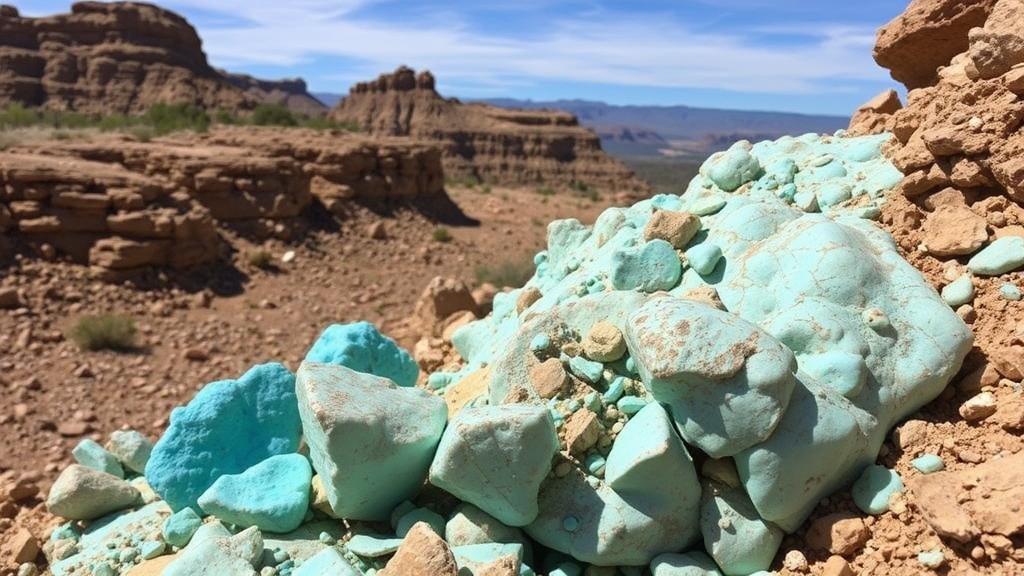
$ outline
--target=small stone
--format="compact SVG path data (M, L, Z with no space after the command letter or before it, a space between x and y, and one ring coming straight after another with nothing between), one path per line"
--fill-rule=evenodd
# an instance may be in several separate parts
M119 478L84 466L75 464L65 469L52 486L46 504L51 513L72 520L91 520L110 513L127 508L139 502L141 496L138 490L130 484Z
M1015 284L1009 283L1004 283L999 287L1000 295L1005 299L1011 301L1020 301L1022 298L1022 291Z
M546 334L541 333L534 336L530 344L531 351L538 354L550 349L552 343L550 337Z
M703 242L686 251L686 256L690 265L696 272L702 276L706 276L712 273L723 256L721 248L716 244L709 242Z
M72 455L78 463L98 471L106 473L120 478L124 478L124 470L117 458L92 439L87 438L80 441L76 447L72 450Z
M119 430L112 433L106 447L107 451L114 455L126 468L138 473L143 473L153 448L153 443L143 434L134 430Z
M904 489L902 481L896 472L883 466L875 465L868 465L852 486L851 493L855 504L865 513L876 515L881 514L889 509L889 502L892 495Z
M185 508L168 517L164 522L162 526L162 533L164 540L169 544L181 548L185 547L202 524L202 520L196 512L191 508Z
M520 314L531 306L540 299L543 295L541 291L535 287L531 286L522 289L516 301L516 310L517 314Z
M289 250L284 253L281 257L281 261L286 264L290 263L294 261L296 257L296 252L293 250Z
M389 560L384 569L379 572L380 576L458 576L458 568L454 556L445 541L439 536L426 523L419 523L413 526L393 557Z
M20 565L18 569L17 576L36 576L39 574L38 569L35 564L30 562L27 562Z
M665 240L678 249L684 249L701 227L701 222L699 217L691 213L683 211L658 210L653 213L644 230L644 239L648 241L655 239Z
M833 554L844 556L850 556L859 551L871 536L870 531L861 518L848 513L834 513L817 519L810 525L806 537L807 544L818 550L827 550Z
M620 412L632 416L641 410L648 403L645 399L631 395L627 395L620 398L616 404Z
M372 239L377 240L382 240L387 238L387 232L384 223L379 221L370 224L367 228L367 236Z
M574 412L565 423L565 438L566 446L572 454L582 454L594 446L600 437L601 427L597 415L589 410L584 409Z
M331 547L327 547L305 561L295 570L291 572L291 576L361 576L362 572L355 570L338 549Z
M1005 236L995 240L971 258L968 262L967 266L970 271L978 275L991 276L996 276L1019 269L1024 265L1024 237L1016 236Z
M837 555L833 555L826 560L822 569L821 576L856 576L846 559Z
M397 537L402 538L406 537L413 526L421 522L426 524L432 528L438 535L444 537L446 522L443 517L429 509L425 508L413 508L398 518L395 524L395 532Z
M604 363L617 361L626 353L626 345L622 332L614 325L606 321L599 321L593 325L585 337L582 343L584 354L592 360Z
M941 471L945 468L944 462L940 456L933 454L925 454L910 461L913 467L923 474L929 474Z
M969 303L974 299L975 292L971 276L968 274L964 274L957 279L944 287L941 292L942 299L953 308Z
M255 526L267 532L287 533L295 529L302 523L308 508L312 470L306 457L300 454L287 454L270 457L238 474L226 474L219 477L198 499L198 504L203 511L229 523L245 527Z
M15 309L21 307L21 300L17 289L10 287L0 288L0 309Z
M17 563L32 562L38 556L40 549L37 541L29 531L19 527L13 533L9 535L6 543L3 548L4 556L7 560Z
M798 550L790 550L785 555L783 561L784 568L793 572L798 572L800 573L807 572L809 568L808 562L804 554Z
M996 398L991 392L982 392L969 399L960 406L959 411L960 415L968 422L975 422L987 418L996 412L997 408Z
M602 363L589 360L580 356L574 356L569 361L569 367L573 374L588 383L595 384L601 380L604 368Z
M413 387L419 376L419 368L412 356L392 339L378 331L374 325L368 322L356 322L348 324L334 324L325 329L312 346L305 357L305 361L327 364L338 364L358 372L389 379L401 387Z
M149 560L155 558L164 554L166 550L166 543L161 540L149 540L142 543L139 548L141 557L145 560Z
M931 550L929 551L920 552L917 557L918 561L922 566L933 569L940 568L945 562L945 558L943 552L940 550Z
M566 372L561 361L557 358L550 358L542 362L531 367L528 374L530 383L539 396L544 399L549 399L554 398L559 395L569 380L569 376Z

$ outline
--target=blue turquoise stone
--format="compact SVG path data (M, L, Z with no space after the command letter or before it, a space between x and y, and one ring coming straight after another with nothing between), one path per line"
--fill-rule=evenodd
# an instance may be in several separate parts
M410 354L399 346L390 338L380 333L373 324L364 321L348 324L335 324L328 327L316 341L306 355L305 361L328 364L339 364L356 371L390 379L400 386L406 387L415 386L419 373L418 366Z
M203 511L216 517L225 522L243 527L255 526L264 531L282 533L293 531L302 523L309 505L312 470L306 457L300 454L289 454L270 457L239 474L221 476L199 499L199 504Z

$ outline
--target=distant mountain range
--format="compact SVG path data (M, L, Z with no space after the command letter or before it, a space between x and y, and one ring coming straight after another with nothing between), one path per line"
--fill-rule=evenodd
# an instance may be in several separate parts
M811 132L830 133L847 126L849 121L848 117L763 111L751 111L675 106L662 106L612 105L601 102L575 99L571 100L540 101L499 98L484 101L503 107L534 109L559 109L575 114L583 125L593 129L601 138L604 149L617 156L625 158L700 160L740 139L755 141ZM326 105L333 106L343 95L317 92L316 97Z

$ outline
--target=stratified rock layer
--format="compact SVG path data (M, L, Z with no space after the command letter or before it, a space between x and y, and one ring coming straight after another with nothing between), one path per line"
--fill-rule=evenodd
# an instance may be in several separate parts
M595 187L617 192L645 191L648 187L622 164L602 151L599 138L593 133L581 127L575 117L565 112L508 109L482 104L465 104L453 99L445 99L436 91L433 74L426 71L417 74L409 68L401 67L393 73L381 75L376 81L357 83L348 94L330 113L335 120L354 123L374 134L390 136L411 136L440 143L443 147L445 172L449 178L475 178L486 182L567 186L573 184L578 188Z

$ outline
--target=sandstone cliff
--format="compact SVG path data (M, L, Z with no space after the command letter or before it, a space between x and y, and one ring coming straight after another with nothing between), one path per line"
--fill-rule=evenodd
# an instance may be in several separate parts
M647 185L635 177L628 168L602 151L599 138L592 132L580 126L574 115L558 111L509 109L483 104L464 104L455 99L445 99L436 91L434 77L427 70L418 74L406 67L400 67L394 73L381 75L377 80L356 84L347 96L332 110L331 115L336 120L355 123L372 134L395 136L409 136L441 143L444 149L444 166L448 177L470 177L489 182L521 184L584 185L622 192L646 191Z
M320 116L326 114L328 108L315 97L308 92L306 82L300 78L293 78L278 80L264 80L249 75L232 73L220 70L228 82L242 90L249 99L262 102L282 105L293 111L310 116Z
M72 5L70 13L38 18L21 17L16 7L0 6L0 105L13 102L25 105L94 113L141 113L158 103L188 103L211 109L246 110L263 101L281 99L284 87L230 77L210 67L195 29L182 16L149 4L130 2L79 2ZM286 103L294 101L305 106L315 99L306 92L299 98L298 84L288 83Z
M353 199L406 198L444 194L440 151L436 147L404 139L371 139L359 136L293 129L283 136L279 130L259 128L222 128L203 135L183 134L143 143L112 136L83 142L65 141L13 147L0 154L0 234L39 248L45 244L75 260L106 270L122 270L150 266L184 267L216 260L220 247L219 228L226 226L257 236L288 235L303 211L314 199L332 210Z

